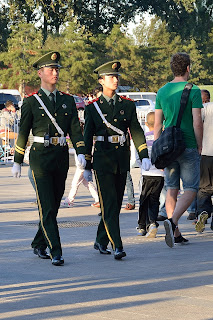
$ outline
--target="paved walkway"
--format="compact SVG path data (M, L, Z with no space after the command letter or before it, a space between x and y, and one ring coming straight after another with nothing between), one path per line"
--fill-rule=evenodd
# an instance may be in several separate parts
M37 228L38 216L37 207L32 203L35 199L33 190L27 176L27 166L23 167L21 179L12 178L10 166L0 165L0 319L21 320L64 320L70 319L93 320L99 319L128 320L144 319L155 320L209 320L213 318L213 234L208 224L203 234L197 234L191 222L186 220L186 214L181 218L180 228L183 233L190 241L190 245L171 249L166 246L164 240L164 229L162 223L159 228L159 232L156 239L150 240L136 235L137 216L138 204L135 210L129 212L122 209L120 220L122 236L127 257L120 261L114 260L113 255L104 256L99 254L93 247L97 226L99 219L98 215L99 210L90 206L93 200L87 190L81 185L76 200L76 205L72 208L61 208L58 217L65 265L61 267L52 266L49 260L42 260L33 254L30 244ZM132 173L137 199L140 169L133 169ZM69 177L67 181L66 194L68 194L74 167L70 167ZM127 201L125 195L123 207Z

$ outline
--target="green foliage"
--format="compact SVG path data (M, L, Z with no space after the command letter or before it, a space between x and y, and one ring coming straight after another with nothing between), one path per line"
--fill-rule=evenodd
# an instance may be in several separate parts
M5 51L7 51L7 38L9 37L10 31L8 27L8 23L9 9L4 6L3 5L0 9L0 31L1 29L0 38L0 52Z
M121 85L131 86L134 90L138 89L142 91L157 91L160 87L173 78L170 68L170 58L173 53L179 51L185 51L191 55L192 64L190 81L200 85L213 83L213 27L207 32L212 22L211 18L212 2L208 0L204 2L200 0L168 0L160 2L151 0L137 1L113 1L87 0L83 1L47 0L8 0L11 9L0 9L0 24L2 31L0 38L0 71L1 83L6 87L24 89L24 85L35 87L39 85L39 80L36 73L31 66L37 58L49 51L56 50L61 53L61 63L63 67L60 72L59 88L64 91L77 94L91 92L97 84L97 76L92 72L97 66L110 60L119 59L122 65L121 74ZM127 36L125 24L133 15L133 10L140 7L141 11L149 9L159 15L152 19L149 26L143 20L135 30L133 36ZM202 28L194 28L199 20ZM201 42L201 37L205 32L205 36Z
M0 61L3 61L4 68L0 70L0 74L1 82L9 88L19 88L23 83L27 83L28 85L35 86L38 81L36 75L32 70L32 66L33 62L36 58L37 54L40 53L42 39L41 32L37 31L33 25L24 23L26 24L21 23L21 24L12 27L10 36L8 39L8 52L4 52L0 54Z

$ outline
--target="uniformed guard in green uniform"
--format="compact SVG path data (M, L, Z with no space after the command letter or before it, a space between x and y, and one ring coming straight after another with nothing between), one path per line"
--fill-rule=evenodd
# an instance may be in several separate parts
M128 132L129 129L140 158L144 166L148 169L150 165L144 133L137 119L136 110L134 102L129 99L118 96L115 92L118 86L119 69L121 65L119 61L112 61L98 67L95 71L99 78L99 82L103 87L103 94L86 107L85 126L84 137L86 149L85 157L87 162L84 175L87 180L91 180L91 170L93 166L96 179L100 200L102 217L99 224L94 248L98 250L103 254L110 254L111 252L107 247L110 240L114 251L114 259L120 259L126 256L121 240L119 222L119 215L122 203L126 180L127 171L130 171L130 150ZM93 140L95 140L94 154L92 159ZM97 111L96 107L101 109Z
M12 171L15 177L20 177L21 173L21 167L29 134L31 128L34 138L34 142L30 151L30 165L35 182L37 197L40 220L38 231L32 243L35 253L41 258L46 259L51 258L54 265L62 265L64 262L60 240L58 227L56 218L65 187L65 182L69 166L69 158L68 147L66 143L66 135L69 134L77 154L80 165L84 168L86 163L84 155L85 151L85 146L79 123L76 106L73 97L57 90L55 85L58 81L60 64L59 66L60 53L56 52L48 52L32 65L36 68L41 81L41 88L38 92L24 99L21 111L20 129L15 150L15 154L14 163ZM49 246L50 256L45 250Z

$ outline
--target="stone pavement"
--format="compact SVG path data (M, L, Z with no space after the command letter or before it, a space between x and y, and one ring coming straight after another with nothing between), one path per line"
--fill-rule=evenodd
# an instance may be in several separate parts
M52 266L49 260L42 260L33 254L30 245L37 228L38 216L37 207L32 203L35 199L34 193L27 176L28 166L22 168L22 176L19 180L12 177L10 165L0 165L0 315L0 319L9 320L60 320L70 319L93 320L99 319L126 320L146 319L153 320L209 320L213 318L213 234L208 224L203 234L197 234L191 222L186 220L186 214L181 218L180 228L183 233L190 241L190 245L169 249L164 242L164 229L161 221L156 239L149 240L136 235L137 216L138 204L135 210L129 212L122 209L120 218L121 224L121 232L127 257L120 261L114 260L113 255L100 255L93 247L97 227L99 219L98 214L99 210L90 206L93 200L85 187L80 186L76 201L76 205L72 208L61 208L58 217L65 265L61 267ZM132 169L132 173L137 199L140 169ZM67 196L75 167L70 167L65 196ZM123 209L127 199L125 194Z

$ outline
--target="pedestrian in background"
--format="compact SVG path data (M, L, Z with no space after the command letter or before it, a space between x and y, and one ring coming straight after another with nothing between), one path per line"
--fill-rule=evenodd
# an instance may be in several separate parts
M179 244L185 244L189 241L182 236L178 228L178 222L180 218L187 209L195 197L198 190L200 178L200 156L202 149L203 126L202 122L201 113L202 106L201 91L197 86L193 85L189 97L188 102L184 111L180 127L183 131L186 148L184 152L174 161L169 166L165 168L165 175L167 191L166 200L166 210L168 217L164 222L166 233L165 241L169 247L173 247L174 243ZM173 55L170 63L171 69L174 75L174 79L159 89L156 97L154 135L156 140L161 134L164 119L165 128L176 125L177 119L179 113L181 96L190 74L190 58L188 54L180 52ZM182 180L184 192L177 200L178 193L180 189L180 179Z

